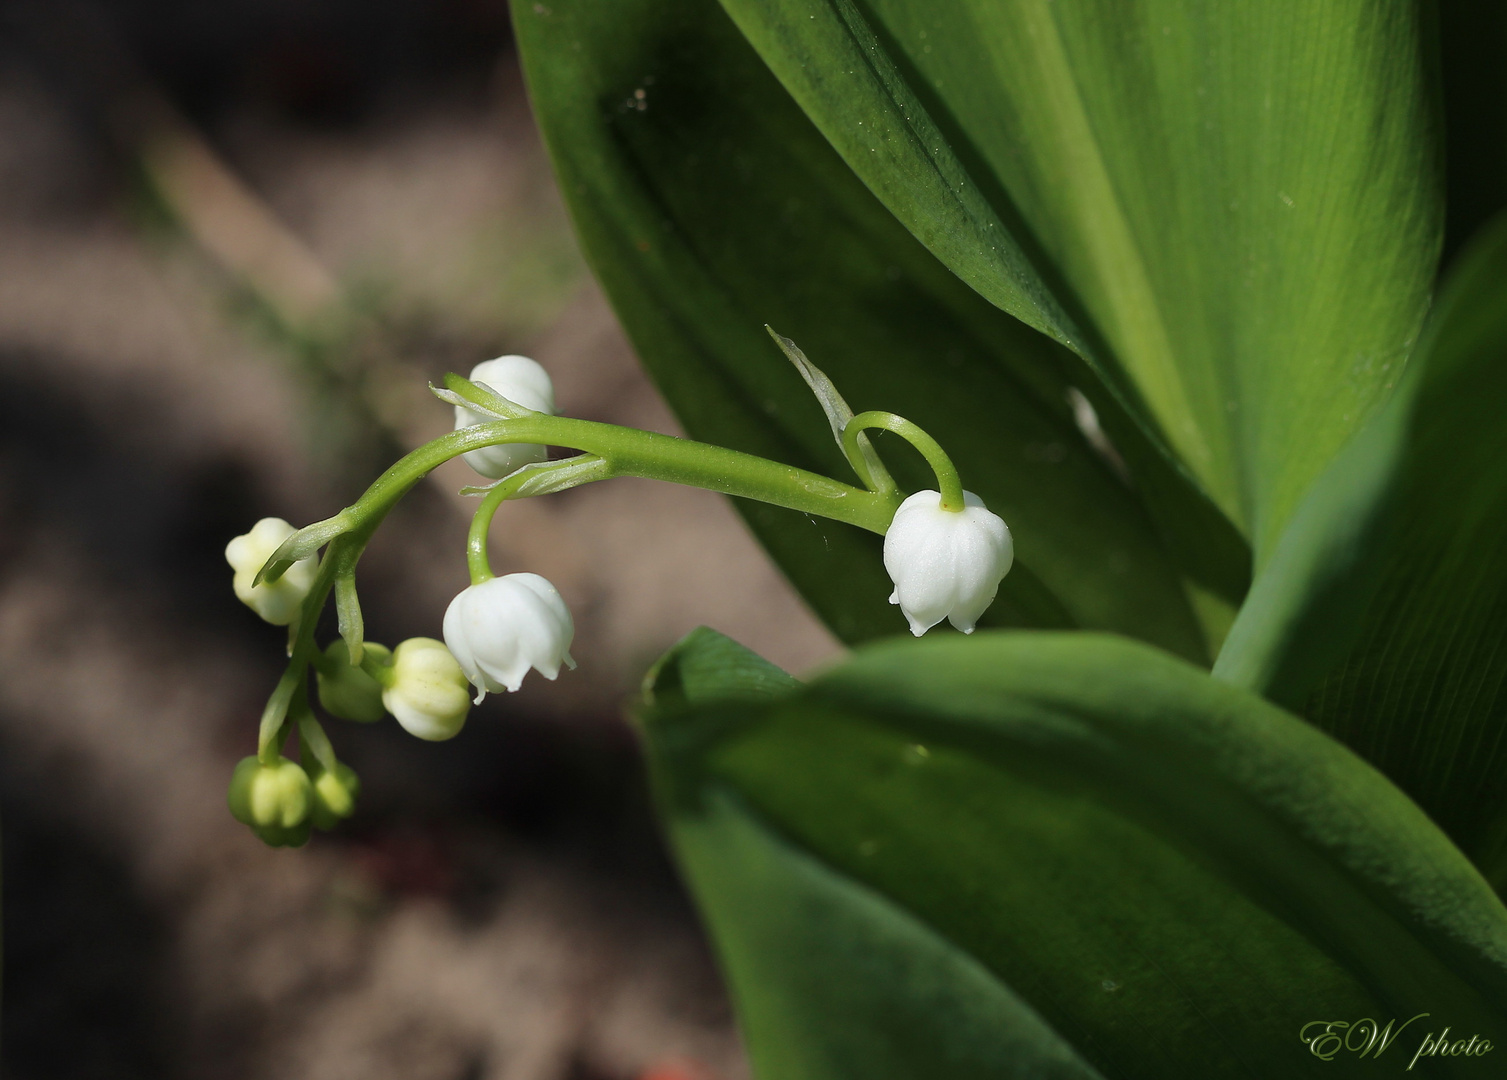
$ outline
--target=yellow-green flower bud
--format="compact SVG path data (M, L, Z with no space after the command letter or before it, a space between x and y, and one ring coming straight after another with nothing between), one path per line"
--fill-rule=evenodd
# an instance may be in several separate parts
M252 832L269 847L301 847L307 842L311 834L312 820L307 819L298 825L290 828L284 828L280 826L252 827Z
M322 830L330 830L342 819L349 817L354 811L356 798L359 792L359 780L354 771L342 763L338 763L333 771L316 768L311 777L312 793L311 819L314 826Z
M382 719L386 714L382 699L382 686L360 666L351 665L345 640L337 638L324 651L325 662L319 664L317 672L318 698L321 705L330 715L346 720L370 723ZM391 651L380 644L365 642L364 653L383 664L390 663Z
M391 681L382 692L383 704L406 730L420 738L433 741L449 739L461 730L471 704L470 685L459 664L442 642L427 638L414 638L402 642L394 651Z
M226 547L226 558L234 571L233 588L237 597L272 625L288 625L295 618L304 599L311 589L317 573L317 557L311 556L295 563L275 582L252 585L256 576L271 555L296 530L281 518L262 518L248 533L232 539Z
M258 831L265 829L277 831L294 830L308 820L313 796L311 783L307 774L296 762L280 757L271 765L264 764L254 755L240 761L233 774L228 794L229 809L236 819Z

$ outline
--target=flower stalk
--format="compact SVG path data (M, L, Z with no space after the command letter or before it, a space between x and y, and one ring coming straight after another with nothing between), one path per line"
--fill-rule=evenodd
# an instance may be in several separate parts
M702 488L842 522L887 537L885 561L897 586L896 597L917 634L945 616L968 631L1009 566L1007 529L985 565L974 566L979 502L963 491L957 470L936 441L911 421L886 411L854 415L826 378L790 343L778 338L819 397L841 448L865 487L713 444L552 414L553 394L546 374L527 358L508 357L477 366L492 378L481 383L450 374L434 394L456 407L458 429L417 448L386 470L352 505L289 536L287 523L268 518L227 550L241 598L271 622L289 622L288 664L261 716L257 755L244 764L241 790L303 792L281 752L296 730L316 827L326 828L351 812L358 782L338 760L310 705L310 668L317 670L321 706L332 715L367 722L391 712L408 731L426 739L450 738L460 730L471 702L467 691L516 690L529 669L553 679L562 665L574 667L569 652L574 623L555 586L537 575L517 572L497 579L486 552L490 527L500 504L617 477L638 477ZM414 637L392 649L365 646L363 618L355 584L355 568L370 538L399 500L435 467L462 455L484 474L509 453L479 454L480 450L523 447L532 458L488 486L464 490L482 496L465 547L471 586L453 601L445 616L445 641ZM918 493L930 497L936 522L912 512L904 546L888 534L898 522L903 498L864 433L869 429L897 433L922 454L936 475L939 491ZM249 797L233 793L233 809L272 843L302 843L292 801L283 819L251 814ZM341 637L325 652L314 641L319 617L333 590ZM577 455L554 461L536 460L549 446L575 449ZM498 392L497 385L522 399L550 406L536 411ZM286 536L252 575L252 566L279 536Z
M885 430L899 435L912 445L925 459L937 478L941 499L941 510L960 513L965 507L965 497L960 476L956 468L936 440L911 421L892 413L880 411L870 411L855 416L845 427L843 433L843 449L853 467L863 475L862 463L866 460L858 437L866 430Z
M275 584L290 566L309 556L311 539L329 544L299 611L287 668L263 713L259 752L265 761L276 755L277 737L315 650L314 627L332 589L340 582L352 582L355 565L371 536L397 502L433 469L455 457L480 448L514 442L563 446L583 451L576 459L527 465L490 488L472 526L467 555L473 583L492 577L485 550L486 533L497 507L508 498L530 497L612 477L633 476L699 487L837 520L883 536L901 500L898 493L867 491L812 472L715 445L605 423L534 413L481 423L443 435L406 455L382 474L357 501L338 514L295 533L276 550L257 577L257 583ZM360 663L362 634L360 611L353 585L340 585L337 594L342 632L354 663ZM489 411L490 393L455 375L446 379L452 393ZM862 414L854 424L873 416L890 417L888 428L915 442L918 428L888 414Z

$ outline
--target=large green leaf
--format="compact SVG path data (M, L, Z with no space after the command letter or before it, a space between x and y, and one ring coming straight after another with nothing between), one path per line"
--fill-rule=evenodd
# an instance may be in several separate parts
M930 249L984 295L1083 351L1129 402L1136 398L1217 502L1252 538L1260 566L1310 482L1386 396L1411 346L1426 307L1439 240L1441 208L1417 7L1404 0L962 0L944 5L901 0L722 0L762 56L862 178Z
M855 409L898 410L936 435L961 467L966 484L1007 520L1016 538L1017 562L990 617L998 625L1107 628L1143 638L1191 658L1206 653L1176 562L1152 525L1137 492L1145 492L1162 513L1202 522L1214 535L1215 564L1187 571L1238 600L1248 559L1238 538L1153 451L1140 454L1132 424L1124 445L1140 487L1129 489L1079 431L1066 397L1070 382L1094 382L1075 355L986 302L942 266L873 197L802 114L713 0L625 0L609 5L564 1L515 7L518 37L533 102L587 255L649 370L691 435L838 475L847 471L816 402L763 330L765 322L794 339L833 379ZM742 508L761 539L821 615L849 642L902 630L874 538L775 509ZM903 485L933 486L908 450L882 446ZM1117 431L1116 404L1100 398L1102 420Z
M1507 911L1468 861L1405 796L1347 749L1287 713L1145 646L1091 634L998 633L869 647L805 688L768 681L758 698L746 674L758 664L705 632L686 642L660 666L661 678L680 688L652 705L643 720L658 792L677 852L719 947L758 1075L766 1080L991 1076L1292 1077L1403 1071L1428 1030L1507 1045ZM1323 1062L1298 1037L1309 1021L1407 1020L1424 1012L1377 1061L1345 1053ZM1492 1058L1423 1058L1416 1075L1478 1077L1496 1068ZM726 669L734 696L723 701L716 671Z
M1391 511L1396 536L1376 577L1376 595L1365 615L1363 635L1347 660L1319 688L1304 711L1375 763L1424 806L1485 871L1499 890L1507 889L1507 467L1507 231L1504 218L1465 256L1441 300L1417 376L1417 387Z
M1285 707L1299 709L1313 689L1345 655L1359 637L1387 555L1395 539L1394 524L1398 517L1397 490L1416 378L1406 380L1389 402L1345 447L1306 495L1250 590L1222 646L1213 669L1214 676L1252 690Z
M1480 865L1499 890L1507 888L1507 531L1507 421L1500 412L1507 395L1507 224L1504 217L1463 256L1443 292L1402 389L1316 485L1252 589L1214 668L1214 674L1298 708L1373 762L1419 802Z

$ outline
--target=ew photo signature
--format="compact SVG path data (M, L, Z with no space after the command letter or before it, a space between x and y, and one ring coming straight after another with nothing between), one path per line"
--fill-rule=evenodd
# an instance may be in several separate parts
M1333 1021L1317 1020L1308 1022L1300 1029L1299 1038L1314 1056L1326 1061L1332 1060L1338 1055L1352 1054L1359 1058L1379 1059L1415 1023L1430 1017L1431 1013L1420 1013L1399 1024L1395 1018L1388 1021L1384 1027L1371 1017L1353 1021L1337 1020ZM1412 1071L1420 1060L1431 1057L1483 1057L1494 1049L1492 1041L1475 1033L1467 1037L1452 1034L1448 1025L1437 1033L1420 1024L1403 1044L1415 1047L1405 1071ZM1394 1056L1399 1061L1403 1060L1400 1054ZM1421 1034L1419 1042L1411 1041Z

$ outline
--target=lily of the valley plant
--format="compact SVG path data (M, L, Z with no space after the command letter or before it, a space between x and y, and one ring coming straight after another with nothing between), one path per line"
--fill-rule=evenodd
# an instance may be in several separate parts
M917 637L945 618L968 634L993 600L1013 558L1008 528L961 481L942 448L912 422L888 412L854 415L824 376L792 342L770 333L813 387L864 489L743 453L628 428L555 417L553 383L540 365L525 356L505 356L476 365L469 380L451 375L436 396L455 405L455 431L410 453L380 477L360 500L333 517L296 531L283 519L265 518L226 546L236 595L270 624L290 626L288 668L264 710L257 752L237 765L228 796L231 812L270 845L302 845L313 827L329 829L353 812L359 784L353 770L339 761L310 701L311 680L321 709L337 718L371 723L390 713L409 733L431 742L459 735L471 706L489 692L518 690L530 669L553 681L563 666L572 667L573 619L557 588L545 578L525 571L494 577L487 553L487 533L502 502L629 474L691 484L829 517L886 535L885 559L895 583L893 595ZM481 496L465 551L473 582L450 603L443 620L443 641L414 637L391 648L365 640L354 575L363 547L397 500L437 465L458 455L496 483L469 491ZM889 429L911 441L935 470L939 490L919 491L903 501L864 430ZM334 591L341 635L321 650L314 638L318 615ZM581 454L550 462L546 445L575 446ZM283 757L283 749L296 739L298 761Z
M495 579L485 562L485 528L499 502L624 473L698 484L731 494L765 547L853 656L803 685L708 630L695 632L654 668L638 716L663 822L717 948L759 1080L1071 1077L1497 1076L1507 1056L1507 239L1507 9L1471 0L552 0L513 8L531 98L586 254L658 387L697 444L561 418L529 365L447 384L466 426L411 456L343 513L281 541L264 522L231 555L240 593L272 621L293 620L292 666L267 712L257 762L237 772L231 807L274 844L348 811L355 786L312 717L308 669L328 712L363 719L385 707L428 738L458 728L469 695L569 663L570 618L555 591L525 572ZM501 480L484 495L469 551L474 583L445 620L449 648L363 649L351 575L370 530L417 474L460 452ZM333 586L346 649L315 650L312 618ZM821 362L792 371L763 334L767 322ZM275 541L280 547L252 597L249 566ZM904 435L920 453L880 446L875 427ZM295 728L305 744L296 770L279 756ZM542 446L575 447L579 456L545 461Z

